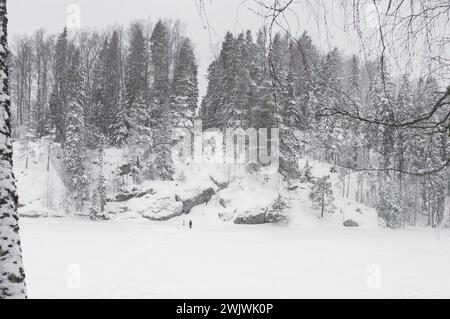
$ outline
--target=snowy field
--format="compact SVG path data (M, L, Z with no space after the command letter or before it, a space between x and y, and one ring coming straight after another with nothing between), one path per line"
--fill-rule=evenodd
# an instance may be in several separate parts
M269 225L235 225L226 223L209 225L194 221L193 230L183 227L180 218L163 223L135 221L120 221L100 223L68 219L29 219L21 218L21 231L29 298L308 298L312 297L335 298L395 298L400 297L411 298L450 297L450 232L426 230L347 229L343 228L294 228Z

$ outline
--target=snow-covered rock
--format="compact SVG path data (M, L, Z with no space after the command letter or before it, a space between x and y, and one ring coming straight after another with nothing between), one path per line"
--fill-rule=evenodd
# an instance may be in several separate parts
M244 213L240 214L234 219L234 223L237 224L263 224L267 222L266 217L266 211L262 211L258 213L248 212L250 211L245 211Z
M182 202L183 212L187 214L191 211L193 207L197 206L204 203L207 204L211 199L215 192L211 187L207 189L197 193L196 195L191 195L191 197L187 198L184 199L177 195L176 198L177 201Z
M170 219L174 217L179 216L183 214L183 206L182 202L175 201L173 197L164 197L162 198L156 198L152 201L150 205L142 211L142 216L148 219L155 221L161 221Z
M348 227L357 227L360 225L357 222L351 219L349 219L343 222L343 226Z

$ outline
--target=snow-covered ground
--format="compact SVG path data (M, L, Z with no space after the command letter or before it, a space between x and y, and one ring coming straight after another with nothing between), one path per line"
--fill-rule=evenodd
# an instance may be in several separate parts
M197 212L192 215L194 226L192 230L182 226L182 216L166 222L121 221L97 222L69 219L21 219L21 233L29 298L298 298L302 297L347 298L450 297L450 232L414 229L399 230L350 228L302 228L267 225L235 225L231 223L216 223Z
M448 229L434 230L424 228L391 230L379 228L376 210L355 200L356 174L350 174L350 193L343 196L341 176L328 164L305 157L299 162L302 169L308 160L315 178L330 174L335 199L336 210L319 219L320 211L313 209L310 196L312 183L298 181L288 185L276 175L253 174L242 167L194 164L177 166L174 182L146 181L136 186L129 177L123 177L123 189L153 190L144 196L121 202L108 202L107 209L119 211L111 220L99 222L83 219L68 208L60 147L44 140L32 141L15 141L14 146L14 163L19 195L21 234L29 298L307 298L311 297L340 298L450 297L450 233ZM288 221L277 225L237 225L232 222L237 216L259 213L268 209L279 196L288 204L285 213ZM116 184L118 168L129 160L126 150L110 148L105 153L105 171L108 197L113 198L121 192ZM182 204L174 197L191 198L207 188L214 188L215 194L209 202L194 207L189 214L175 217L167 221L151 222L148 217L173 213ZM88 161L89 178L96 177L92 155ZM345 228L343 222L349 219L356 221L360 227ZM227 185L220 190L214 180ZM195 227L191 230L186 227L190 219ZM162 207L162 211L155 212L155 206Z

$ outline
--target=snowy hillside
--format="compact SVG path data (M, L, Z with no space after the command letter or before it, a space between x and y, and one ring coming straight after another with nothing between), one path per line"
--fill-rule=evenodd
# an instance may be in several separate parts
M330 175L335 196L333 213L326 213L325 217L320 219L320 211L313 209L310 195L313 184L308 182L285 183L279 175L264 175L249 171L243 166L236 165L202 164L176 165L175 181L144 181L136 184L130 174L121 174L121 167L130 160L130 152L126 149L108 148L105 152L105 170L107 196L108 200L106 210L110 219L119 220L140 219L143 223L148 220L192 219L201 224L216 224L231 223L239 218L254 218L255 224L259 215L270 215L271 207L279 199L287 206L279 210L285 218L280 224L296 227L315 227L326 226L341 227L345 220L352 219L363 227L377 227L376 211L342 195L342 182L338 173L331 173L333 166L306 158L299 161L300 169L309 161L313 178ZM87 207L78 212L74 211L66 197L61 149L57 144L44 140L14 141L14 154L15 172L18 182L20 215L24 217L67 217L88 218ZM207 198L190 208L189 213L183 211L183 202L204 193ZM95 154L89 154L87 166L92 185L95 178ZM211 194L206 193L212 188Z

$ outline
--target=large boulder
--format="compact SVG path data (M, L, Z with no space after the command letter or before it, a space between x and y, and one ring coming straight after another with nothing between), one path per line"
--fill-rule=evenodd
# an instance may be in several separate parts
M188 198L183 198L180 196L176 195L175 197L176 201L181 202L182 204L183 209L183 213L187 214L196 206L203 204L207 204L215 193L214 189L210 188L207 189L200 192L195 195L192 195Z
M173 197L163 197L161 198L156 198L153 202L146 210L142 212L142 216L148 219L155 221L164 221L183 214L183 203L175 201Z
M252 213L247 211L235 218L234 221L235 224L262 224L267 223L266 217L266 213L265 211L258 213Z
M357 227L360 225L357 222L351 219L349 219L345 221L344 220L343 225L346 227Z

